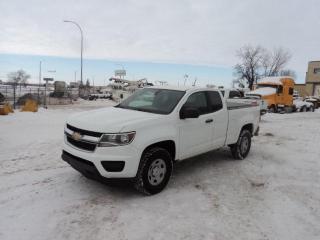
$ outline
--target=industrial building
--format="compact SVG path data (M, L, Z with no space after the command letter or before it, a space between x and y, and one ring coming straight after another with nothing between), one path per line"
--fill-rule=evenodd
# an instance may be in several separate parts
M320 61L310 61L308 64L308 68L306 73L305 84L295 84L295 90L297 90L301 96L305 97L306 96L320 96Z

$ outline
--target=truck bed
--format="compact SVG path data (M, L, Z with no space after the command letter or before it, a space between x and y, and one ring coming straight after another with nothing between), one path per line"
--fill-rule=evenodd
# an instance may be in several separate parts
M260 120L260 106L258 100L250 99L227 99L226 101L228 112L229 121L228 124L228 131L225 145L234 144L237 140L242 126L253 122L253 133L255 132Z

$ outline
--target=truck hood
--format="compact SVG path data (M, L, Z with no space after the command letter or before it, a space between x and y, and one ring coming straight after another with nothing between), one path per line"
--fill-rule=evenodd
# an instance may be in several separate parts
M249 92L245 95L254 95L267 96L271 95L276 94L276 89L271 87L262 87L264 88L259 88L255 90Z
M113 107L106 108L83 112L71 115L67 120L67 124L68 124L77 128L96 132L109 133L115 133L120 132L124 128L134 131L136 129L130 129L131 126L134 127L135 124L156 119L162 117L162 115L158 114L144 112L126 109Z

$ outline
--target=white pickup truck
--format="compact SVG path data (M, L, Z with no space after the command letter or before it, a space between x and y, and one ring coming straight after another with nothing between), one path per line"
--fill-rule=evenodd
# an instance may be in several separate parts
M75 114L67 120L64 131L65 135L63 149L62 158L74 168L87 177L98 180L121 179L130 179L138 190L146 194L155 194L164 189L170 178L175 161L182 160L216 149L226 146L230 147L233 157L237 159L243 159L248 155L251 145L251 138L258 129L260 114L259 104L254 100L227 102L218 89L198 88L181 88L164 86L162 87L150 87L139 90L116 106Z

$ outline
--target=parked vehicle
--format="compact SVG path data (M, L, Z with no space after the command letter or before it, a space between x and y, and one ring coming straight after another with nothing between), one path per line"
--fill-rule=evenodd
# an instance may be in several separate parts
M251 138L258 130L260 115L260 109L257 100L233 101L225 100L218 89L177 87L161 86L163 87L149 87L139 90L116 106L92 111L79 113L70 117L66 123L62 158L86 177L103 181L116 178L130 179L138 190L146 194L156 194L163 190L169 181L175 161L182 160L225 146L229 146L234 159L244 159L248 155L251 145Z
M293 112L294 110L293 100L294 86L294 80L290 77L268 77L262 79L258 81L256 89L246 94L248 96L259 96L268 103L268 110L271 112Z
M230 99L228 100L234 99L238 100L241 99L244 101L246 101L246 99L254 99L258 101L260 106L260 114L263 115L268 112L268 105L266 101L261 98L261 96L257 95L245 95L247 94L243 91L238 89L222 89L221 91L223 96L225 100Z
M293 103L295 107L295 111L304 112L310 111L313 112L315 108L314 109L314 104L312 102L304 101L302 97L299 97L294 99Z
M244 97L244 93L241 91L237 89L222 89L220 90L225 100L226 99L230 99L237 98L237 99L242 98Z
M311 96L307 96L306 98L305 96L305 101L308 102L313 103L315 109L318 109L320 106L320 99L319 97Z
M94 94L90 94L88 98L89 100L104 99L112 99L112 93L108 92L104 93L100 93Z

